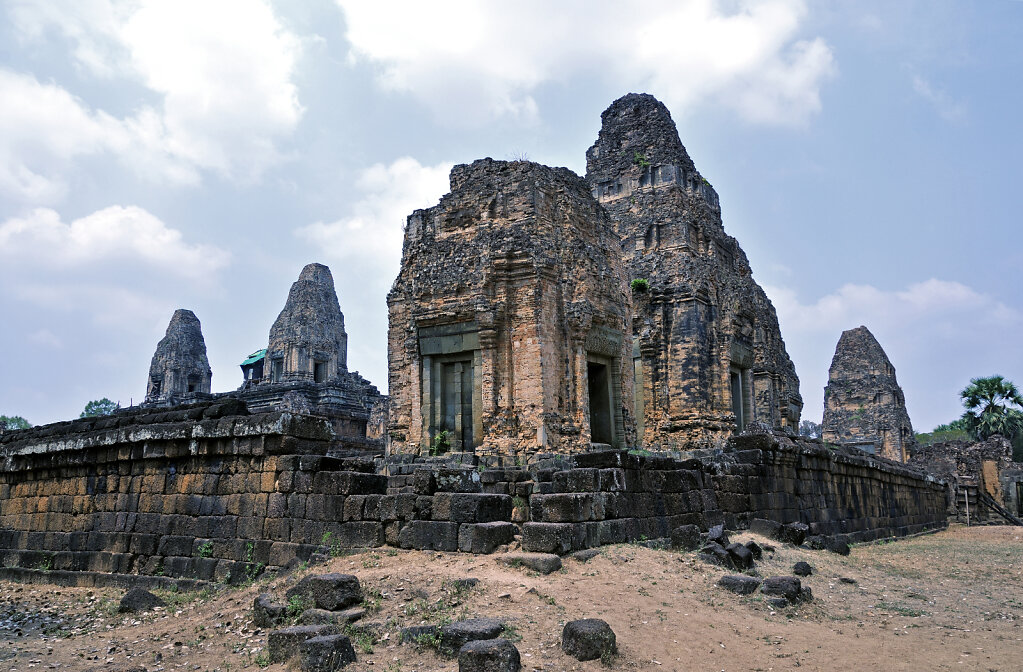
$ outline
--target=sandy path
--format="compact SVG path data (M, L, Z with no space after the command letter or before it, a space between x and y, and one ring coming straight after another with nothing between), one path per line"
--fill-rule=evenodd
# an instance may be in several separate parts
M816 570L806 581L816 598L809 604L774 611L760 597L738 597L713 585L724 572L687 555L629 545L609 547L587 563L566 559L564 569L547 577L499 565L493 557L447 553L383 550L343 557L304 572L338 571L356 574L377 610L364 620L381 624L377 642L362 641L358 661L347 669L379 672L455 670L458 664L429 650L396 643L400 626L479 616L499 617L511 625L525 670L603 670L600 661L580 663L560 652L560 631L567 620L596 616L609 622L617 634L620 650L613 669L704 670L1023 670L1023 527L953 528L946 532L889 544L856 546L849 557L783 546L757 564L760 575L789 574L795 561L807 560ZM0 671L116 669L138 664L150 672L161 670L256 671L264 660L266 632L250 629L249 606L258 591L283 592L295 576L286 576L245 588L167 596L173 603L164 611L133 617L115 613L120 590L31 586L0 582ZM478 577L482 586L465 594L451 590L450 579ZM732 538L768 541L743 532ZM265 668L274 672L290 668L277 665Z

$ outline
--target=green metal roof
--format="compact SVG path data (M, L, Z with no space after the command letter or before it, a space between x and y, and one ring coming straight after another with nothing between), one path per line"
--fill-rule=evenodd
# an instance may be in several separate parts
M266 353L266 348L257 351L249 355L241 364L241 366L244 366L256 363L258 361L264 358Z

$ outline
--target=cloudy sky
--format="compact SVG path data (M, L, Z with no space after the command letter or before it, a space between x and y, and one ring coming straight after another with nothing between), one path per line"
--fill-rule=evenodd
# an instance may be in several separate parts
M202 322L217 392L240 384L239 361L261 346L302 265L316 260L331 266L348 328L350 366L386 389L386 293L398 269L403 219L415 208L432 206L446 190L450 165L483 157L522 157L585 172L584 150L596 139L602 109L627 91L653 93L669 106L690 155L720 195L726 231L738 238L779 313L784 338L801 380L805 418L820 422L828 365L841 331L865 323L878 338L896 367L916 429L923 431L960 414L957 392L971 377L999 373L1023 384L1023 233L1020 220L1023 78L1023 2L720 0L652 3L521 0L515 3L226 0L70 0L44 3L2 0L0 18L0 414L24 416L36 425L77 416L88 400L107 396L126 405L143 397L149 361L175 307L192 308Z

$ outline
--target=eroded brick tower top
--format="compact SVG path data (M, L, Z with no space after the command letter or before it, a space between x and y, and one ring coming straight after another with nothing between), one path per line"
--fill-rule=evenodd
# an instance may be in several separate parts
M829 382L825 389L825 404L822 432L825 441L853 446L904 463L916 441L906 407L904 394L896 379L895 369L878 341L864 325L842 332L829 371Z
M191 310L179 309L174 312L164 336L159 342L151 361L145 403L174 403L190 395L210 393L212 373L207 356L207 352L199 320Z
M347 372L347 338L343 317L329 267L314 263L303 268L298 279L291 287L286 304L271 328L266 356L270 382L285 382L300 381L329 382L337 379Z
M636 418L642 444L678 449L719 444L738 428L755 421L794 433L797 428L802 405L797 377L782 340L775 310L760 286L753 280L748 260L736 240L723 231L718 195L696 168L681 142L667 107L648 94L629 94L614 102L602 115L602 126L597 141L587 152L587 177L594 195L608 211L619 233L630 278L647 281L633 292L633 354L636 364Z

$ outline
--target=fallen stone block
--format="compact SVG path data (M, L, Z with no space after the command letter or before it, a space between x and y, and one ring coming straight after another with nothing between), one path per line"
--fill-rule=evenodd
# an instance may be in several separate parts
M439 626L433 625L423 625L402 628L399 635L399 644L411 643L416 644L429 645L436 644L440 639L440 630Z
M440 628L440 642L439 651L447 655L456 655L463 645L470 641L494 639L499 636L504 629L504 625L500 620L488 618L473 618L449 624Z
M754 541L750 540L745 543L746 548L752 553L754 560L759 560L762 558L764 550L761 546Z
M822 535L809 535L804 541L804 546L813 550L825 550L827 546L827 539Z
M752 552L743 544L735 543L731 543L725 549L735 567L742 570L749 569L754 566L754 560Z
M609 624L600 619L582 619L567 622L562 632L562 650L568 655L572 656L581 661L593 660L613 655L617 652L616 637Z
M458 654L458 672L518 672L521 668L520 655L516 647L507 639L472 640L461 647Z
M366 613L366 609L359 607L338 611L331 611L319 608L313 608L304 610L299 618L299 623L304 625L335 624L341 625L354 622L364 617Z
M809 528L806 524L796 522L786 524L781 527L778 540L787 543L791 543L794 545L799 546L803 544L808 534Z
M830 537L826 546L828 551L844 556L848 556L850 553L850 548L848 544L844 539L837 537Z
M262 593L255 598L253 604L253 616L252 621L254 626L260 628L270 628L283 622L286 618L287 606L286 604L274 602L271 594L267 593Z
M267 651L270 664L285 662L300 652L299 648L302 642L312 638L324 635L338 634L337 626L327 625L303 625L301 626L294 626L270 632L267 639Z
M512 567L521 566L545 575L561 569L563 565L561 558L557 555L545 553L509 553L498 556L498 562Z
M478 586L480 583L479 579L472 577L468 577L466 578L451 580L451 585L453 589L461 591L470 590Z
M360 603L363 597L358 578L351 574L329 573L331 574L314 575L305 577L296 585L286 592L286 599L290 601L293 596L302 595L311 598L317 607L330 611L336 611Z
M761 593L767 596L784 598L790 603L794 603L802 600L807 601L812 598L812 594L802 586L800 579L794 576L776 576L765 579L761 587Z
M735 593L743 595L748 595L754 593L761 584L761 580L754 577L742 575L727 575L720 578L717 583L718 586Z
M301 669L305 672L335 672L356 661L356 655L349 638L340 634L318 636L307 639L300 644L301 661Z
M165 606L165 602L154 594L142 588L136 587L128 590L126 594L121 598L118 611L122 613L131 613L151 610L155 607L161 606Z
M794 575L801 577L811 576L812 572L812 569L810 565L804 561L800 561L795 563L793 570Z
M698 557L703 561L728 568L735 568L730 554L722 547L716 543L709 543L701 549Z
M707 534L707 543L716 543L726 548L730 542L727 532L724 529L724 525L715 525L710 528Z
M595 557L601 554L601 550L596 548L591 549L586 549L573 552L569 554L569 557L580 562L586 562Z

